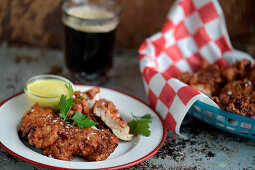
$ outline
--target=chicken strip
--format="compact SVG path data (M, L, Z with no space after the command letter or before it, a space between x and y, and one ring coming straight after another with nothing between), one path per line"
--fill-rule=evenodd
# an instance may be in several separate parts
M129 134L130 129L126 122L126 121L123 120L118 111L113 103L104 99L99 99L101 100L96 101L93 111L97 116L101 118L103 122L107 125L118 138L122 140L128 141L132 140L133 136L132 134Z

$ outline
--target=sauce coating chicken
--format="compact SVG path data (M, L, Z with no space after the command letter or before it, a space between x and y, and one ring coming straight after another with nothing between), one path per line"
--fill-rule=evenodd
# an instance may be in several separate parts
M28 111L22 119L22 123L20 129L22 136L28 140L30 145L35 145L37 149L42 149L44 155L50 156L54 158L63 160L70 161L74 158L74 155L80 155L89 161L96 161L105 160L115 149L118 145L119 141L108 129L102 129L92 128L80 129L77 127L68 124L61 119L58 115L53 113L52 109L48 108L42 108L39 104L35 104L32 109Z

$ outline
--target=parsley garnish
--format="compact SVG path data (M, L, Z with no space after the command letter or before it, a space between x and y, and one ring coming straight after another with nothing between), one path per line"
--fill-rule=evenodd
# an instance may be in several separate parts
M147 137L150 136L151 132L149 129L149 123L153 123L152 122L150 119L152 118L150 114L145 114L144 116L140 117L138 117L134 115L131 112L133 119L133 120L129 122L128 123L129 129L130 127L130 132L128 133L135 135L133 136L142 135Z
M89 118L86 118L86 115L80 114L82 113L76 112L75 115L71 118L67 118L69 112L73 105L74 104L80 99L82 99L83 98L79 98L75 103L73 100L74 91L71 84L69 83L68 87L67 85L66 85L69 95L69 99L68 97L62 94L58 106L60 110L59 116L65 121L68 120L72 120L77 124L79 128L84 129L84 128L88 128L90 127L98 124L99 123L95 122Z
M86 117L86 115L76 112L74 116L71 118L70 119L74 121L78 126L80 129L88 128L90 127L98 124L99 123L95 122L89 118Z

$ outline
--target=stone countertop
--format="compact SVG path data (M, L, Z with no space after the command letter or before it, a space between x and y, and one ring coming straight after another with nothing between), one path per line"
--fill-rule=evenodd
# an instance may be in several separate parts
M157 154L145 161L132 167L125 169L255 169L255 141L233 135L205 124L186 115L180 131L189 138L187 139L180 139L169 131L167 137L163 145ZM63 54L61 51L21 47L7 47L5 43L0 46L0 77L1 81L0 86L0 102L13 95L23 90L24 85L27 79L35 75L47 73L60 75L71 79L71 78L64 64ZM115 50L115 61L110 80L101 85L128 93L146 102L147 102L142 80L139 72L138 59L138 55L136 51L128 50ZM34 170L44 170L44 168L33 165L16 158L0 148L0 170Z

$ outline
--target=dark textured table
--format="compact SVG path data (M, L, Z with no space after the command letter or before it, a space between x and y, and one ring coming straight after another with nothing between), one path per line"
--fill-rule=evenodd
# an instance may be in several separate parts
M169 131L165 141L158 153L149 159L139 164L126 169L255 169L255 141L230 134L207 125L199 121L187 116L184 121L181 127L181 132L189 138L187 139L180 139ZM63 53L57 50L53 50L19 47L8 47L3 43L0 47L0 102L9 97L23 90L24 84L28 78L35 75L47 73L60 75L72 79L64 64ZM115 50L115 63L109 81L105 82L102 86L111 88L123 91L147 102L141 77L139 72L138 55L136 51L130 50ZM28 163L18 159L8 153L1 148L0 151L0 170L29 170L36 169L40 170L45 169Z

